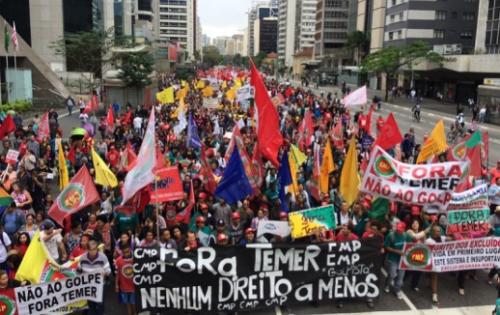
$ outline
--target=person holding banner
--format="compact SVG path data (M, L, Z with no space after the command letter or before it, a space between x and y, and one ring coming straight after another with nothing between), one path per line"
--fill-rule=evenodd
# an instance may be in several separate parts
M398 222L395 230L388 233L385 239L384 246L387 253L388 275L385 286L385 292L389 294L391 286L398 299L402 299L403 295L401 291L405 274L405 270L399 269L400 260L403 253L404 242L411 242L409 235L405 231L407 225L403 222Z
M425 244L432 245L445 242L447 239L446 237L441 235L441 228L439 225L433 224L431 227L430 237L429 238L425 240ZM438 304L438 277L439 273L434 272L430 274L431 278L432 301L432 302L436 304Z

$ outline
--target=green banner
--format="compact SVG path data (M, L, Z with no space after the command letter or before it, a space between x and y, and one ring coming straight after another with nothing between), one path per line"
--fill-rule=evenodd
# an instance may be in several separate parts
M448 212L448 218L449 224L459 224L475 222L488 221L490 214L490 209L475 209L473 210L456 210Z
M312 234L315 230L319 228L332 229L336 229L336 218L333 205L329 205L321 207L308 209L289 213L289 220L291 227L291 233L293 238L297 238L306 236Z

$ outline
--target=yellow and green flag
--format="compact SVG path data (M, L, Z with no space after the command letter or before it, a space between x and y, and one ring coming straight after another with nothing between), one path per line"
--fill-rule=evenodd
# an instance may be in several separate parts
M357 199L359 192L360 180L358 170L358 155L356 147L356 140L353 136L350 141L349 148L342 168L340 180L340 192L343 198L349 206Z
M118 182L115 175L104 162L101 157L97 154L93 148L91 150L92 157L95 173L95 181L96 183L105 187L109 187L113 188L118 186Z

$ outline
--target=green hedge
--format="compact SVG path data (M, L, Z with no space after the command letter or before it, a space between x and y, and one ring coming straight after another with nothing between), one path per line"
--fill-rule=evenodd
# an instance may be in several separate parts
M4 104L1 105L0 110L6 112L10 110L14 110L16 112L25 112L31 110L33 106L32 102L29 100L18 100L16 101Z

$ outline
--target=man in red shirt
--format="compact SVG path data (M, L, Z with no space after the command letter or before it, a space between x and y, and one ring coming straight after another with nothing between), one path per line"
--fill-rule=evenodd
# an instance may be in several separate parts
M497 163L496 168L493 168L490 170L491 182L490 182L492 185L496 183L496 179L499 178L500 178L500 160L498 160Z
M133 259L130 244L122 243L120 247L121 253L122 251L122 256L118 257L115 262L116 268L116 272L115 291L119 294L119 298L121 303L126 305L128 315L132 315L136 314L135 303L135 287L133 281Z
M111 145L109 150L106 156L107 160L112 168L116 168L118 165L120 161L120 152L116 149L114 145Z

